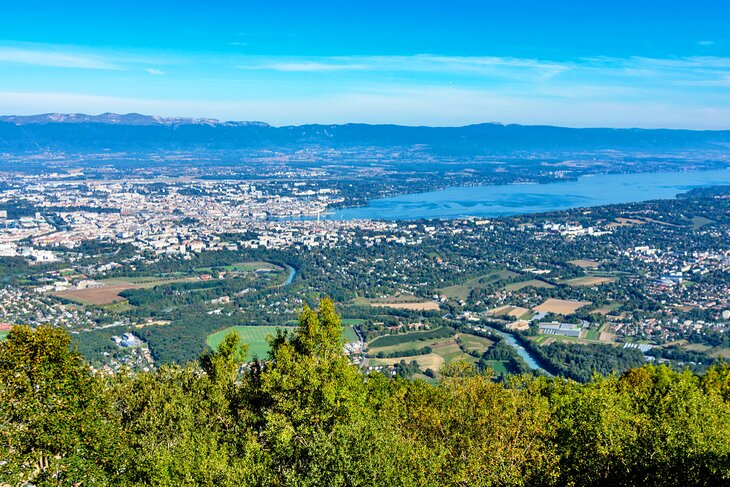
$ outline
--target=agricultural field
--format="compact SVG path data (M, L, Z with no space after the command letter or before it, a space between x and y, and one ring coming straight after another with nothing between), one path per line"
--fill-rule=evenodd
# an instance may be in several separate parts
M533 308L534 311L540 312L553 313L561 315L569 315L574 313L579 309L585 306L593 304L589 301L563 300L559 299L549 298L541 304Z
M445 363L444 358L435 353L430 353L432 354L421 355L413 357L394 358L372 359L368 360L370 364L375 366L380 365L394 365L402 360L409 362L415 360L421 370L425 370L429 368L437 372Z
M585 276L562 281L560 283L572 286L591 286L604 284L614 282L618 279L614 277Z
M572 336L554 335L545 335L541 334L536 337L528 337L536 343L541 346L545 345L549 345L552 343L558 342L558 343L562 342L577 343L586 344L588 343L577 337Z
M515 331L525 331L529 330L530 322L525 319L512 322L505 325L507 329ZM531 311L530 315L534 316Z
M544 288L550 289L555 287L554 285L542 280L538 279L534 279L530 280L524 281L509 284L505 286L505 290L510 291L517 291L527 287Z
M366 322L366 320L357 318L343 318L340 320L343 325L348 325L353 326L362 324Z
M487 312L488 315L493 316L508 316L516 318L520 318L531 314L529 309L517 306L505 305L491 310Z
M516 273L508 270L504 270L494 273L488 274L471 279L462 284L450 286L440 289L440 293L450 298L465 300L472 290L485 288L486 286L494 284L500 281L514 278L520 275Z
M576 259L568 261L568 263L581 268L586 269L595 269L599 267L600 263L595 261L584 259Z
M103 286L83 289L75 289L54 293L55 296L67 299L83 305L96 305L101 306L119 303L125 299L118 294L128 289L148 289L159 285L199 281L199 276L179 276L173 277L166 277L148 276L113 278L97 281ZM285 269L267 262L241 262L233 264L215 268L229 272L252 272L263 269L275 273L281 272ZM193 270L198 274L213 274L213 268L197 268Z
M132 278L116 278L97 281L103 286L70 290L54 293L55 296L63 298L85 305L109 305L125 300L119 294L124 291L130 289L145 289L152 288L159 285L186 282L193 282L199 279L194 277L174 278L142 277L136 277Z
M673 344L678 345L683 349L690 351L705 353L709 356L715 358L720 358L726 360L730 359L730 348L714 347L707 345L695 343L690 343L685 340L681 340L667 345Z
M599 340L607 342L614 342L616 339L616 335L612 333L613 329L612 329L610 324L605 324L600 327L599 332Z
M538 345L542 345L552 336L546 335L541 334L533 337L528 337L529 340L531 340Z
M352 342L356 342L360 340L357 334L354 329L354 325L360 324L358 323L348 323L348 321L353 321L360 322L365 320L341 320L344 327L343 334L344 339L349 343Z
M171 324L172 322L168 320L154 320L150 319L146 322L135 325L135 328L139 329L142 328L150 326L166 326Z
M600 331L596 330L587 330L587 331L584 338L587 340L597 341L600 340Z
M437 372L444 365L453 361L462 359L472 363L477 362L476 358L464 352L459 344L468 351L484 352L494 343L490 340L473 335L462 334L445 337L429 337L428 332L416 332L379 338L369 344L368 351L370 365L392 365L403 360L407 362L416 361L422 370L429 368ZM430 347L432 351L428 354L388 358L379 358L375 357L378 353L389 354L411 350L417 350L426 347ZM399 338L397 342L385 338Z
M459 339L463 347L468 351L478 351L482 352L492 346L495 343L487 338L474 335L464 334L459 335Z
M120 293L128 289L138 288L139 286L130 283L124 284L110 285L92 288L63 291L54 293L55 296L73 301L85 305L107 305L124 300Z
M233 331L241 338L241 342L249 345L249 349L247 355L246 360L252 360L255 356L261 358L265 358L268 352L269 348L267 337L275 335L277 329L293 331L296 327L256 326L236 326L219 331L208 336L206 343L211 349L216 350L227 334ZM344 326L343 335L347 341L357 341L357 336L352 327L353 326Z
M378 337L370 342L370 346L375 347L384 347L406 343L418 343L426 340L450 337L454 331L447 327L442 327L431 330L411 332L403 334L389 335Z
M382 307L420 311L436 311L440 309L439 304L434 301L426 300L410 295L400 295L384 298L375 299L357 298L353 300L353 304L364 306L378 307Z

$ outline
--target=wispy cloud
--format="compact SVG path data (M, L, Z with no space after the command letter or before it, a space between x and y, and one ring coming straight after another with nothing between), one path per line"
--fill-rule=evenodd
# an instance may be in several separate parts
M164 71L157 69L151 68L147 68L145 69L148 74L155 75L164 75L165 73Z
M246 63L238 66L243 69L256 70L267 70L285 72L365 71L376 72L414 72L429 73L506 75L516 71L529 72L544 77L551 77L571 68L570 64L539 60L502 57L478 57L444 56L423 54L410 56L343 56L300 58L289 58L270 60L253 57L246 59Z
M267 64L245 66L241 66L243 69L268 70L283 72L311 72L334 71L362 70L367 69L373 69L372 65L331 62L299 61L301 62L279 62Z
M61 51L53 49L5 47L0 46L0 62L36 65L54 67L105 70L123 70L121 65L111 62L100 56L96 55Z
M702 56L694 56L679 58L651 58L641 57L619 58L600 58L586 59L578 69L585 79L598 79L611 82L614 86L625 86L629 87L639 85L650 87L653 91L666 90L676 90L675 97L680 98L708 95L712 92L696 90L692 92L691 87L726 86L730 75L730 58L724 57ZM727 93L715 93L719 97L726 97Z
M313 72L366 71L370 73L426 73L465 76L530 79L546 81L564 74L575 76L588 75L605 75L609 77L643 77L649 80L653 77L660 81L690 77L724 77L730 70L730 58L706 56L697 56L665 59L642 57L615 58L607 57L582 58L562 62L526 58L447 56L423 54L410 56L371 56L287 57L268 58L253 56L241 58L240 69L290 73Z
M702 46L713 46L717 43L715 41L709 40L704 40L697 42L697 45Z

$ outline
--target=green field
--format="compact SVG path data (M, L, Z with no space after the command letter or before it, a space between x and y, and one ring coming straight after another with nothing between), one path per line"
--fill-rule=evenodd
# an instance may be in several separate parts
M710 224L715 223L715 221L702 216L696 216L692 218L692 228L694 229L698 229L702 228L702 227Z
M293 327L259 326L236 326L219 331L208 336L206 343L211 349L216 350L227 334L234 330L237 333L243 343L249 344L249 348L246 360L251 360L255 355L259 358L265 358L269 348L266 338L270 335L275 335L277 329L293 330Z
M0 330L0 340L4 340L8 334L10 330Z
M464 360L471 363L476 363L478 359L465 353L460 347L455 336L435 336L428 337L427 333L419 332L379 338L372 342L367 349L371 365L391 365L402 360L408 362L415 360L424 371L427 367L437 372L444 365L456 360ZM473 335L465 334L460 334L459 339L465 348L470 351L484 352L493 344L491 340ZM432 350L431 354L393 358L380 358L374 357L380 352L387 353L400 352L415 349L419 349L429 346ZM498 372L505 369L501 363L494 363L494 369ZM383 341L388 338L399 338L395 343L390 340Z
M358 323L348 323L348 321L362 321L360 320L341 320L344 326L343 335L347 342L355 342L359 340L359 338L356 333L352 325L355 324L360 324Z
M390 345L381 345L375 346L371 344L368 348L370 354L374 355L381 351L386 353L398 352L415 349L420 349L428 346L433 347L437 344L448 343L452 343L453 339L449 337L443 337L439 338L434 338L423 340L413 340L406 342Z
M542 280L538 279L534 279L530 280L524 281L509 284L505 286L505 290L512 291L517 291L522 289L526 287L545 288L554 288L554 285Z
M148 289L159 285L180 283L187 282L196 282L198 277L163 277L143 276L141 277L125 277L105 279L98 281L108 286L129 285L133 285L134 287Z
M471 291L475 289L479 289L506 279L510 279L518 276L517 273L507 270L496 272L480 276L469 280L462 284L450 286L444 288L440 290L441 293L448 297L459 299L466 299Z
M343 325L347 325L351 326L358 325L365 323L366 320L362 319L352 318L343 318L340 320Z
M595 286L614 282L618 279L615 277L611 277L599 276L595 274L591 274L584 276L560 281L560 284L563 284L571 286Z
M249 344L249 348L246 360L251 360L255 355L259 358L265 358L269 350L269 346L266 338L270 335L275 335L277 329L281 329L289 331L293 331L295 327L257 326L236 326L219 331L208 336L206 343L211 349L216 350L227 334L234 330L237 333L243 343ZM357 341L357 336L351 326L345 326L343 333L344 337L348 341Z
M585 339L598 341L600 336L600 332L597 330L588 330L586 334Z
M462 344L466 350L471 351L477 351L482 352L492 346L494 342L486 338L474 335L461 334L459 338Z
M416 343L431 339L444 338L454 334L454 330L447 327L442 327L427 331L412 332L403 334L381 336L374 339L370 344L371 347L384 347L406 343Z

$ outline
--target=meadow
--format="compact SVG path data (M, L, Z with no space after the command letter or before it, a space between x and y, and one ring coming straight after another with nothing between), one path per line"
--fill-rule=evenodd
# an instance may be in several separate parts
M259 261L251 262L241 262L214 268L194 268L195 276L176 274L167 277L153 276L123 277L98 280L101 286L83 289L75 289L54 293L54 295L83 305L93 305L102 306L122 302L125 298L119 294L128 289L148 289L160 285L199 281L199 274L214 274L216 270L222 270L228 272L252 272L260 270L265 270L272 273L281 273L283 268L271 263Z
M572 286L591 286L604 284L614 282L618 279L614 277L590 276L584 276L563 281L560 283Z
M538 279L530 279L532 280L522 281L506 285L504 290L511 291L517 291L527 287L542 288L550 289L555 287L554 285L542 280Z
M123 301L124 299L119 293L129 289L148 289L160 285L196 281L197 277L170 278L150 277L115 278L97 281L103 286L80 289L75 289L54 293L55 296L70 300L83 305L107 305Z
M488 286L508 279L512 279L519 276L517 273L507 270L500 271L480 276L468 280L462 284L445 287L439 290L443 295L452 298L465 300L473 289L482 289Z
M255 357L261 358L265 358L269 350L269 345L267 339L268 336L275 336L277 329L289 331L295 330L295 327L259 326L234 326L214 333L208 336L206 343L212 350L216 350L227 334L233 331L241 338L241 342L249 345L246 360L251 360ZM344 325L343 335L346 341L350 342L357 341L358 337L351 325Z
M429 369L437 372L445 365L456 360L464 360L471 363L476 363L478 359L466 352L474 352L481 354L493 345L493 341L479 336L461 333L457 334L447 328L439 328L426 332L414 332L387 336L378 338L369 343L367 350L370 365L392 365L404 360L408 362L415 361L422 370ZM417 350L429 347L432 353L399 357L378 358L377 354L381 353L385 355L412 350ZM504 364L496 362L490 365L497 372L504 370Z
M403 309L421 311L432 311L440 309L438 303L407 294L400 294L402 295L383 297L385 298L369 299L360 297L353 300L353 304L364 306L377 307L384 307L398 309Z

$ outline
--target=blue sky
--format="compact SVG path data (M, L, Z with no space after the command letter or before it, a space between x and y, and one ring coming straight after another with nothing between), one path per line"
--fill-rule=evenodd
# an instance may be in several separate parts
M368 122L419 125L457 125L485 122L586 126L730 129L730 2L710 0L685 1L535 1L531 0L357 1L120 1L4 0L0 15L0 114L26 114L48 112L137 112L167 116L211 117L229 120L260 120L276 124Z

